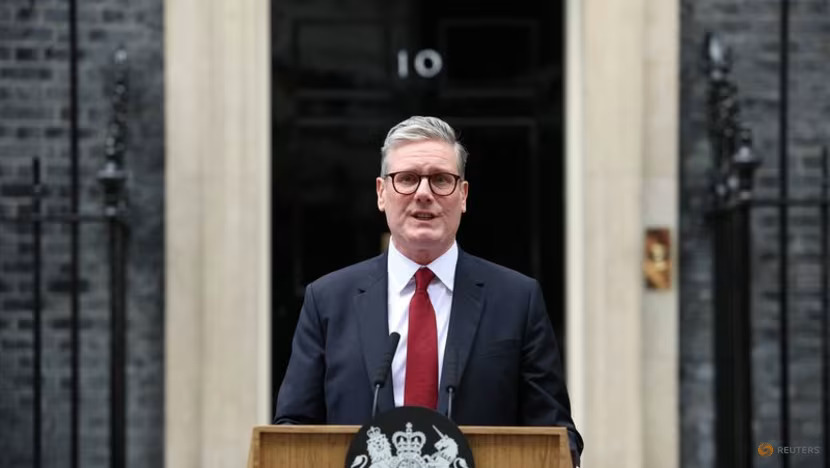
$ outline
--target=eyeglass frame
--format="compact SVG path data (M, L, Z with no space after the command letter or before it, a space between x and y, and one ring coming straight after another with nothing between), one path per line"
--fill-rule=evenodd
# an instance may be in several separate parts
M424 178L426 178L428 183L429 188L433 195L444 197L452 195L457 190L459 180L460 181L464 179L459 175L447 172L440 172L429 174L420 174L414 171L407 170L403 171L398 171L385 174L383 178L390 177L394 191L401 195L411 195L417 192ZM414 174L419 177L419 180L413 191L406 193L399 190L395 183L395 175L406 173ZM448 175L454 177L454 184L452 189L449 193L443 194L437 193L433 186L431 178L438 175Z

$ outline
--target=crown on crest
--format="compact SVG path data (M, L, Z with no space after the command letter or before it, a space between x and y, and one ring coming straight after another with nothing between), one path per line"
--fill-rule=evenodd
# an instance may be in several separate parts
M370 440L379 438L383 438L384 436L378 427L372 426L367 432L368 437Z
M391 452L391 447L388 440L379 428L372 426L367 432L368 437L367 446L368 451L374 463L381 462L389 459L392 457Z
M392 438L392 441L399 457L405 454L415 454L420 455L423 447L426 441L426 437L424 433L419 431L413 432L411 423L406 423L406 432L395 432Z

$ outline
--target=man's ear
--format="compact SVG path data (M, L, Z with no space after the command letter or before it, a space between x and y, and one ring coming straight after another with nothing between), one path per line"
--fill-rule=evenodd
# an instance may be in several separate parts
M384 212L385 210L384 189L385 191L384 183L384 179L378 177L376 179L376 183L377 203L379 211Z
M469 187L469 183L465 180L461 182L461 188L460 186L462 201L461 207L462 213L466 213L467 208L466 203L468 195Z

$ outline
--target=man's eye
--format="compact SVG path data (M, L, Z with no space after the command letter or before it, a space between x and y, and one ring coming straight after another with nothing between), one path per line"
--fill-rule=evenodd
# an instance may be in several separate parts
M413 174L407 173L405 174L399 174L398 176L398 180L400 183L408 185L415 184L418 178Z
M452 184L452 178L445 174L439 174L434 176L433 176L432 180L434 185L441 187L445 187Z

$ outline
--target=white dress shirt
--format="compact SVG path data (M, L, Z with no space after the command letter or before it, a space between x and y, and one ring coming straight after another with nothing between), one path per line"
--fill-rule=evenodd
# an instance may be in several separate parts
M390 333L397 332L401 337L392 364L392 377L395 406L403 406L404 401L409 317L409 305L415 291L415 272L422 267L399 252L390 239L387 268L388 276L388 327ZM457 243L455 241L450 249L427 266L435 275L427 290L431 302L436 315L438 364L438 381L440 385L444 353L447 339L453 292L455 271L458 257Z

